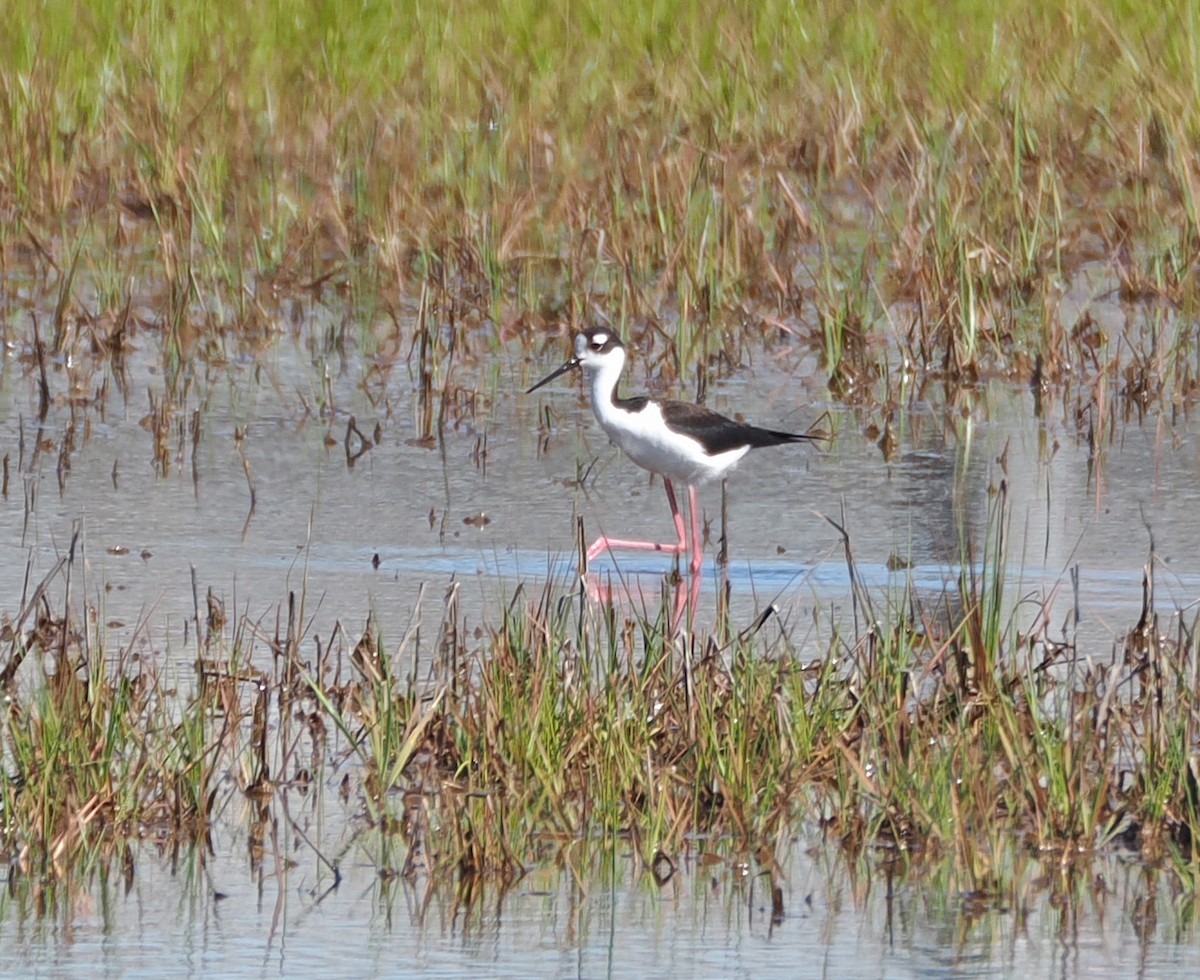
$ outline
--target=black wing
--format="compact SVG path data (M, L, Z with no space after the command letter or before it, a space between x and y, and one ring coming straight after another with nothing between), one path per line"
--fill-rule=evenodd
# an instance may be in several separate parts
M665 421L673 429L684 431L696 438L711 455L747 446L754 448L812 440L815 436L766 429L733 420L698 404L675 401L663 401L661 405Z

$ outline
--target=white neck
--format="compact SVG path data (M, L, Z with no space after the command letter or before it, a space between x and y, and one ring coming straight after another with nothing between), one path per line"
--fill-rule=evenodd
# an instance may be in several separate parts
M607 426L616 410L612 399L625 364L625 350L616 348L597 362L587 362L584 366L587 373L590 389L590 398L593 412L602 425Z

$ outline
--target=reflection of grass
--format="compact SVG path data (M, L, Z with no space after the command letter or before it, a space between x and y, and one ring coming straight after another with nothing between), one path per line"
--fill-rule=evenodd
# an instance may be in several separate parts
M4 668L11 694L4 708L1 849L18 857L21 870L69 875L119 853L137 836L201 845L217 823L235 821L229 802L241 790L261 860L264 825L282 815L278 807L314 786L339 787L349 827L369 831L377 860L438 876L452 871L507 879L554 855L581 872L614 847L628 848L659 876L703 840L718 840L764 861L800 826L819 831L854 854L866 844L924 856L944 854L963 892L1002 893L1014 845L1072 853L1101 849L1116 839L1153 862L1175 855L1177 872L1188 869L1198 815L1193 629L1164 637L1150 603L1108 664L1038 631L1016 632L1004 569L1005 490L1000 487L983 555L939 596L878 596L856 583L854 624L816 619L824 652L800 654L770 618L740 635L728 621L680 642L663 634L671 603L641 615L561 592L555 582L530 601L520 590L489 629L467 633L450 589L438 642L425 651L412 633L390 654L371 626L348 654L330 641L310 647L292 628L272 640L247 623L227 624L213 599L193 691L178 691L126 651L107 651L95 626L86 634L42 600L12 629Z

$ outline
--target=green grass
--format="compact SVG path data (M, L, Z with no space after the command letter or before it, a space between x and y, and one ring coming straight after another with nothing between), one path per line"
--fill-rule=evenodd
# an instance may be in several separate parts
M1083 262L1082 238L1095 234L1133 288L1166 298L1183 318L1196 312L1197 182L1190 168L1196 146L1200 57L1193 4L1150 10L1123 3L896 3L575 5L456 3L446 7L369 4L347 11L332 4L110 3L88 6L18 1L0 38L0 244L9 265L32 234L56 265L42 264L38 277L52 293L81 247L95 296L68 282L69 310L110 317L126 302L124 283L163 278L172 288L161 316L176 334L190 318L209 330L256 331L272 317L259 295L318 281L348 292L364 319L391 320L431 286L475 352L562 309L579 318L598 302L617 323L664 325L644 338L686 388L696 362L739 363L743 336L770 336L779 321L823 351L839 378L846 353L894 333L925 368L1028 375L1035 353L1051 375L1072 358L1065 340L1036 328L1059 281Z
M585 599L566 582L547 582L539 595L518 590L486 629L468 633L449 592L440 637L423 652L407 637L391 648L370 624L357 642L344 634L315 651L298 631L304 600L276 617L287 629L272 639L248 621L226 623L219 603L211 600L194 676L180 684L150 671L147 660L107 647L101 627L82 628L44 603L36 620L16 623L3 662L10 683L0 731L0 847L22 875L68 878L118 859L142 835L200 847L218 824L254 828L316 785L325 797L324 819L344 820L350 845L379 861L388 875L420 863L432 876L459 874L510 882L538 863L557 863L585 875L616 848L632 851L646 869L683 858L705 840L762 858L797 833L820 833L853 854L868 845L914 856L944 855L961 890L1005 890L997 875L1024 846L1072 854L1136 847L1146 862L1189 880L1200 811L1194 756L1196 624L1179 615L1178 636L1165 636L1150 605L1106 663L1039 634L1023 635L1006 573L1004 488L995 498L984 553L938 596L874 593L855 583L855 612L838 622L818 612L803 650L771 616L751 631L722 620L694 633L670 633L672 595L641 613ZM336 876L336 861L316 855Z

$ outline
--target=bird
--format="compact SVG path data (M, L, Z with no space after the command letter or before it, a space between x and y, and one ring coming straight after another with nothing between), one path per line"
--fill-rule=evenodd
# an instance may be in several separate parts
M703 567L697 501L697 487L716 479L723 479L751 449L825 439L818 433L795 433L762 428L728 418L700 404L645 396L621 397L616 393L626 362L626 348L617 334L606 326L590 326L574 336L574 355L526 391L528 395L569 371L582 369L589 385L590 403L594 416L611 441L639 466L662 477L677 535L675 544L630 540L601 535L587 548L586 559L589 563L603 552L618 549L646 550L681 556L691 553L690 570L694 576ZM675 483L687 485L691 538L690 544L674 488Z

